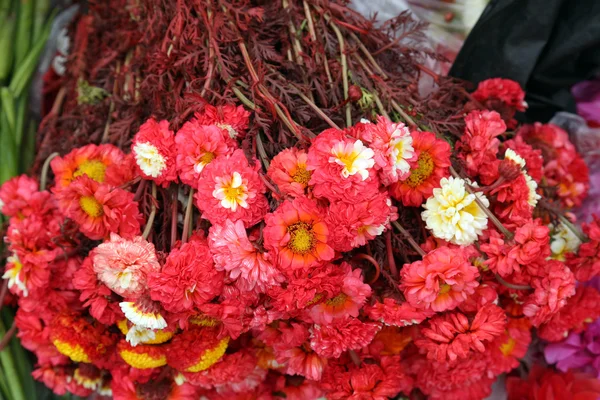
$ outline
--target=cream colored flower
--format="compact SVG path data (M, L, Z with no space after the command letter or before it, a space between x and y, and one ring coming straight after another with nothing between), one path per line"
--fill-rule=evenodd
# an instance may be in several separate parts
M137 325L133 325L128 331L126 335L126 340L134 347L141 343L145 343L154 340L156 337L156 333L154 330L143 327Z
M166 167L166 160L160 153L157 147L148 142L144 143L138 143L134 145L133 150L135 157L136 163L145 174L154 178L159 177Z
M332 157L328 158L330 163L336 163L344 167L341 172L342 177L347 178L358 173L363 181L367 179L369 175L369 170L375 165L373 150L363 145L362 141L358 140L353 143L346 143L341 141L334 145L331 151Z
M162 329L167 327L167 323L164 318L160 313L156 312L142 310L133 302L121 302L119 305L126 318L135 325L151 329Z
M553 233L551 237L551 242L550 246L552 251L552 258L557 260L564 261L565 259L565 254L571 252L576 252L580 246L581 242L575 234L562 223L561 223L556 227L550 226L550 228Z
M536 206L538 201L541 197L536 191L538 186L536 182L526 173L524 173L524 177L525 177L528 188L529 189L528 204L534 207Z
M441 179L440 183L441 187L433 190L433 194L423 206L426 210L421 214L427 228L431 230L434 236L459 245L471 245L487 227L488 220L484 212L475 202L475 194L468 194L463 179L450 177ZM483 194L477 192L477 196L485 206L489 206L489 202Z
M526 161L513 150L511 149L507 149L504 158L513 161L517 166L518 164L521 168L525 168L526 164Z

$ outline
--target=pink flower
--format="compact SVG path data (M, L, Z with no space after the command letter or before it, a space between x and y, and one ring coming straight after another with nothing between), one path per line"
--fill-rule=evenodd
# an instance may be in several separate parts
M541 181L543 174L542 170L544 161L541 150L535 149L523 140L522 136L517 136L514 138L503 142L503 146L507 149L511 149L517 153L521 157L525 160L525 168L528 175L538 183Z
M304 195L313 172L307 170L307 160L308 156L305 151L293 147L284 150L277 154L272 160L268 170L268 175L278 187L282 194L296 197Z
M160 271L160 267L153 244L148 242L140 236L136 237L132 240L127 240L114 233L110 234L110 240L101 244L92 251L93 263L94 270L99 280L116 293L127 298L138 298L147 288L146 278L148 274Z
M150 289L150 294L152 299L160 302L167 311L176 312L183 312L200 306L210 301L220 294L223 288L224 274L215 269L210 252L205 240L195 235L185 244L178 249L173 249L167 258L162 271L148 275L148 285Z
M330 324L322 325L314 325L311 330L311 335L310 346L319 356L327 358L339 358L346 350L359 350L370 344L376 334L381 328L381 324L370 322L362 322L355 318L349 318L345 319L340 319Z
M143 178L154 181L158 185L165 187L177 180L176 161L177 151L173 131L169 130L169 123L165 120L158 122L155 119L151 118L141 125L139 130L134 137L131 148L132 153L135 157L137 167L139 172Z
M269 206L265 196L266 188L259 176L260 164L256 163L254 167L250 166L242 150L236 150L232 155L219 157L206 166L203 171L203 176L198 185L198 191L195 196L196 205L202 213L202 217L209 220L213 224L223 223L227 219L234 221L241 220L247 228L261 221L268 210Z
M381 322L389 326L394 326L401 327L419 324L428 318L434 315L434 311L430 309L426 310L419 309L414 307L407 302L399 302L391 298L386 298L381 302L377 302L371 306L365 306L365 312L372 320Z
M496 137L506 131L506 126L499 114L493 111L473 111L465 117L466 128L465 133L457 143L456 148L458 151L458 158L464 162L467 174L471 177L480 177L481 181L484 185L488 185L494 182L498 175L498 167L500 162L497 158L497 155L500 142Z
M326 219L331 235L331 244L334 249L341 252L345 252L364 245L369 241L380 235L389 227L389 222L397 219L396 207L392 206L391 200L387 194L379 192L372 197L356 203L349 203L342 201L333 202L328 209Z
M374 167L375 163L373 150L365 146L362 141L347 137L344 131L329 129L324 131L315 138L308 152L307 170L312 171L312 176L309 184L314 185L313 192L316 197L322 197L332 201L337 200L351 202L362 200L365 193L376 193L380 184Z
M300 347L295 347L293 348L282 351L277 358L278 363L286 365L286 373L289 375L300 375L310 380L319 381L321 378L324 368L327 363L327 358L320 356L314 352Z
M517 246L511 249L510 256L514 258L519 264L526 266L538 259L544 259L550 256L551 252L549 244L550 238L550 232L548 226L543 226L540 219L537 219L520 227L516 231L514 239Z
M484 102L491 99L496 99L500 100L509 106L514 108L519 111L525 111L527 105L525 102L525 93L519 84L519 83L509 79L495 78L491 78L480 82L476 91L472 94L475 99Z
M227 271L230 279L241 281L248 290L256 288L263 293L267 288L283 281L284 277L272 264L269 256L266 252L261 254L248 238L246 230L241 220L234 222L228 219L222 224L213 225L210 229L208 243L215 262L215 270L220 271Z
M195 117L200 125L215 125L220 128L225 136L234 139L243 139L246 134L249 122L250 113L245 110L243 106L236 106L232 104L227 104L222 106L218 106L206 105L201 113L195 113Z
M409 303L415 307L423 309L431 309L438 312L454 309L468 297L479 284L476 279L479 274L477 269L468 260L462 248L451 248L443 246L436 249L424 256L422 261L416 261L411 264L405 264L401 272L401 282L400 287Z
M487 255L487 259L484 263L495 273L497 273L504 277L510 275L515 271L520 273L520 266L514 257L514 253L510 253L511 247L509 244L505 243L503 235L494 230L490 230L489 239L489 243L482 243L480 246L481 251Z
M177 133L175 137L175 141L177 146L177 168L180 180L185 184L189 185L196 189L200 175L204 168L217 157L227 155L233 152L237 147L236 143L231 138L224 136L222 130L215 125L202 125L195 119L185 123Z
M28 207L29 200L32 195L37 192L39 188L36 180L25 175L21 175L10 179L0 186L0 212L9 217L15 217L23 213L23 210Z

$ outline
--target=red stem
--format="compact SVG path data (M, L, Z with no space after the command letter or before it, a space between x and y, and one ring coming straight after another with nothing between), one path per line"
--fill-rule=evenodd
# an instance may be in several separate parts
M177 240L177 230L178 208L178 188L176 185L173 191L172 211L171 220L171 237L170 248L172 249L175 244Z
M14 320L11 327L7 332L6 332L4 336L0 341L0 352L7 346L11 339L14 335L16 331L16 324Z
M395 261L393 253L392 240L392 234L391 229L388 229L385 235L386 237L386 246L389 269L393 277L398 278L398 272Z
M367 283L372 284L377 281L380 275L381 271L380 265L379 264L372 256L362 253L358 253L352 258L355 259L361 259L367 261L373 265L375 267L376 273L373 279L372 278L370 282Z

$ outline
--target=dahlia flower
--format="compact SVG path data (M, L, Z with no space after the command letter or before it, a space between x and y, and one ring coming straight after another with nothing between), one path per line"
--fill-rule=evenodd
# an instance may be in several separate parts
M233 152L237 147L236 143L228 137L224 136L221 129L215 125L202 125L195 119L185 123L177 133L175 139L177 150L177 169L181 182L196 189L200 175L206 165L213 161L216 157L227 155Z
M417 160L415 150L412 145L413 139L408 128L402 123L393 123L386 118L379 116L376 124L372 124L371 140L368 145L374 152L374 157L375 163L380 170L379 174L383 185L387 186L400 180L405 180L410 174L411 165Z
M315 324L311 329L310 347L320 356L327 358L339 358L346 350L359 350L367 346L372 341L376 334L381 328L381 324L370 322L363 322L355 318L349 318L345 319L339 319L332 323L323 325Z
M135 158L138 171L143 178L154 181L156 184L164 187L168 186L170 182L175 182L177 178L176 161L177 153L173 130L169 130L169 122L165 120L158 122L155 119L151 118L141 125L132 142L131 151Z
M260 164L256 162L255 166L250 166L242 150L237 150L231 155L226 157L222 156L216 159L203 169L203 178L198 182L198 191L195 196L196 205L202 213L202 217L209 220L213 224L222 224L227 218L233 221L242 220L246 227L252 226L263 219L264 215L268 210L268 202L264 195L266 188L259 176Z
M139 235L132 240L127 240L112 232L109 240L99 245L92 251L93 267L98 279L114 292L126 298L134 298L142 294L147 288L146 278L148 274L161 270L157 258L154 246Z
M331 233L331 246L337 251L343 252L352 250L354 248L362 246L382 233L389 227L389 222L397 219L396 207L392 206L391 201L387 194L381 192L367 197L362 201L354 203L349 203L342 201L337 201L330 204L325 219Z
M403 327L417 324L417 325L434 315L434 311L430 309L423 310L414 307L407 302L398 302L391 298L386 298L381 302L376 302L372 306L367 305L364 309L367 316L371 319L375 321L381 322L386 325L391 326Z
M344 132L336 129L329 129L324 131L315 138L308 152L307 169L313 173L308 185L313 185L313 192L316 197L322 197L332 201L340 200L350 202L362 199L365 193L372 193L378 191L379 181L374 167L375 163L373 150L365 146L362 141L348 138Z
M223 287L224 273L216 270L206 241L196 236L178 249L171 250L161 271L148 274L148 283L151 298L159 302L168 312L183 312L192 309L210 301L221 293Z
M63 157L56 157L51 161L50 165L55 176L56 188L58 189L66 187L75 179L84 175L93 180L99 183L107 183L113 185L119 185L122 183L106 181L106 177L107 169L113 166L117 166L124 160L125 156L123 152L115 146L108 144L98 145L90 144L73 150Z
M265 247L272 252L275 258L277 267L281 270L308 268L320 262L331 260L334 256L334 252L329 243L330 233L321 211L315 202L305 197L299 197L292 201L285 201L272 213L265 215L266 226L263 230Z
M420 309L430 309L437 312L445 311L454 309L470 295L479 284L477 280L479 273L476 267L469 262L462 248L453 249L446 247L440 247L425 255L421 261L416 261L411 264L405 264L401 271L401 282L400 287L409 303L413 306Z
M245 110L243 106L236 106L231 104L227 104L222 106L214 106L206 104L201 113L195 113L195 117L200 125L215 125L223 131L223 134L232 139L243 139L246 134L249 122L250 113Z
M445 140L437 139L434 134L429 132L413 131L411 134L413 140L412 144L417 159L414 167L411 169L407 178L394 183L390 187L390 192L393 197L402 202L403 205L416 207L420 206L425 198L429 197L433 193L433 189L439 187L440 179L448 175L448 168L450 165L450 155L451 151L450 146Z
M269 177L277 186L282 194L296 197L305 195L306 189L313 173L307 170L307 162L308 156L305 151L293 147L284 150L279 153L272 159L267 173Z
M40 189L36 180L25 175L21 175L8 180L0 186L0 213L1 213L8 217L15 217L22 213L22 210L28 207L30 197Z
M100 184L85 175L77 178L68 185L55 193L61 210L68 217L77 222L82 233L94 240L106 238L111 233L116 233L126 238L132 238L140 234L140 224L142 217L138 208L138 203L133 200L134 194L119 188L114 188L106 184Z

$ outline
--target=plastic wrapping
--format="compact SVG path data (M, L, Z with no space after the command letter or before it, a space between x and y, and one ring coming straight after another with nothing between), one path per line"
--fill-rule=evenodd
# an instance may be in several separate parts
M548 121L557 111L575 112L575 102L569 90L574 84L597 76L600 72L600 0L492 0L473 29L457 57L449 75L477 83L488 78L501 77L512 79L520 83L526 90L529 107L524 120Z

